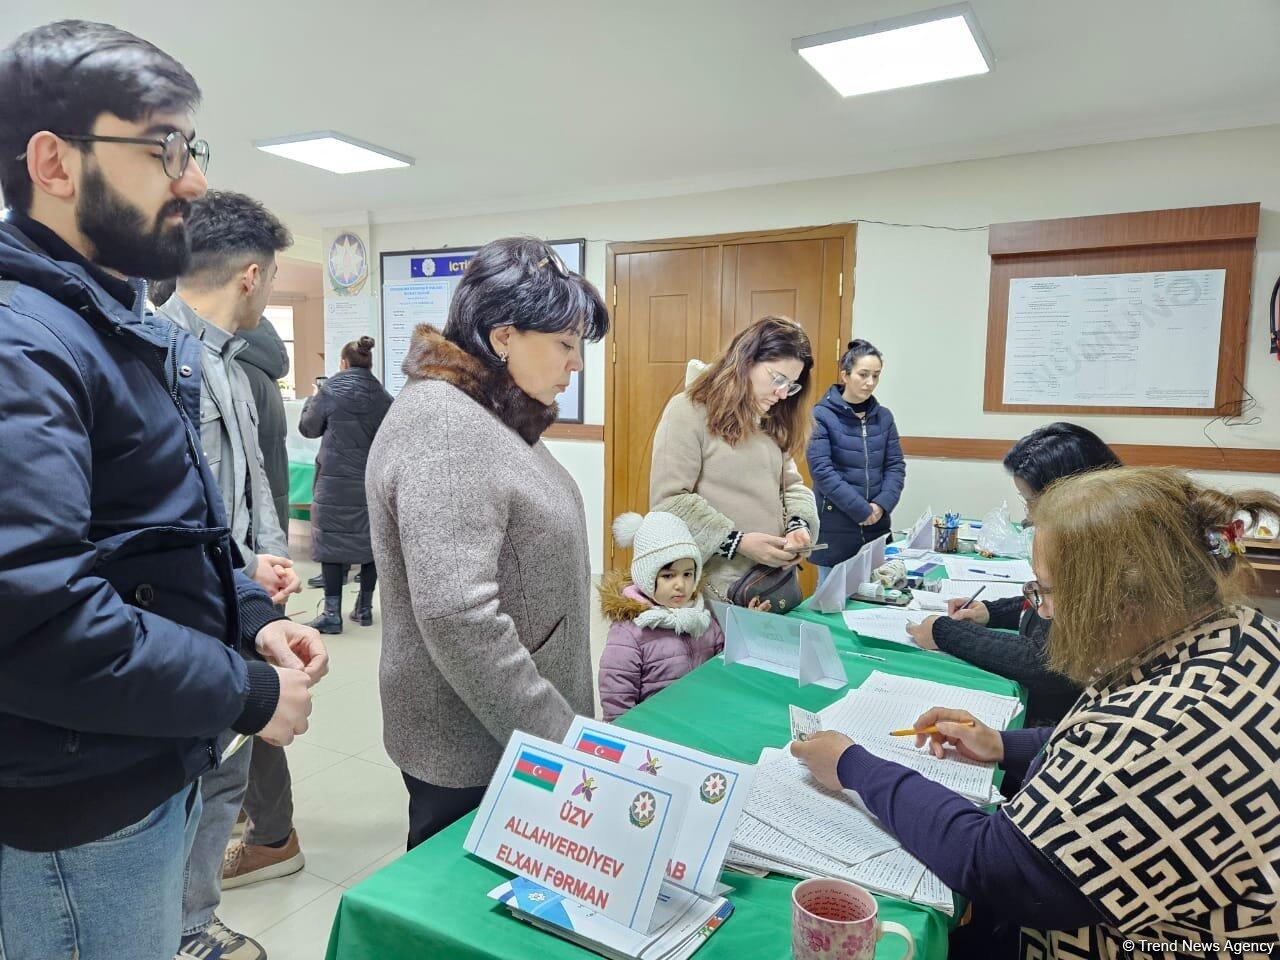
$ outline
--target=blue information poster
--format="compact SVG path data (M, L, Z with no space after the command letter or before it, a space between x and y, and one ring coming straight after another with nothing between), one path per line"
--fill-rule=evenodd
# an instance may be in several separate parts
M398 394L406 379L401 369L414 328L422 322L443 330L452 297L470 260L478 248L446 248L437 250L387 252L381 255L382 296L381 300L383 376L384 385L393 396ZM557 398L561 422L583 423L582 373L574 374L567 390ZM585 240L549 241L571 272L582 274Z

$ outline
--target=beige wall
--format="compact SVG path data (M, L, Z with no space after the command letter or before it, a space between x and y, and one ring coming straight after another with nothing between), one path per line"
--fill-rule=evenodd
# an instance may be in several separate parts
M957 226L1234 202L1262 201L1263 210L1256 265L1246 384L1257 399L1258 425L1227 430L1219 425L1210 432L1220 445L1280 448L1280 365L1267 358L1267 300L1280 266L1280 126L1129 142L840 178L650 200L445 220L378 223L372 227L373 252L408 248L476 245L505 234L528 233L548 238L587 237L586 274L603 287L606 242L812 225L857 218ZM854 329L886 352L886 372L878 395L894 412L902 434L942 437L1016 438L1050 418L1041 415L989 414L981 411L989 267L985 231L963 233L862 223L858 229ZM913 460L896 522L906 523L927 505L979 515L1013 493L997 462ZM1075 418L1112 442L1205 445L1205 418L1084 416ZM551 446L575 476L586 497L594 567L600 569L604 531L602 444L555 442ZM587 354L586 421L603 423L605 355L601 344ZM1276 490L1280 477L1223 473L1202 475L1227 486L1262 485Z
M295 344L295 382L298 397L310 396L314 391L314 378L324 373L324 344L322 267L318 264L283 257L279 259L279 270L273 290L272 302L292 306L294 310Z

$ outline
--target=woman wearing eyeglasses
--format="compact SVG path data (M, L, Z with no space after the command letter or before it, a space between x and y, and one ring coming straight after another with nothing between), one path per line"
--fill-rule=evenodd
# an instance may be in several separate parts
M1055 724L1070 709L1080 694L1080 685L1048 666L1049 620L1039 615L1038 595L1028 591L1024 596L987 602L975 601L961 611L966 599L950 600L948 616L932 616L906 630L921 648L946 652L987 670L1021 683L1028 691L1028 723ZM1028 524L1033 521L1038 499L1053 482L1085 472L1121 466L1121 461L1101 439L1084 427L1060 421L1040 428L1018 441L1006 455L1003 462L1024 505Z
M793 458L803 451L810 427L809 400L813 355L808 336L798 324L784 317L766 316L738 334L722 355L709 365L690 362L686 389L667 404L655 434L651 471L650 509L674 513L687 523L706 560L705 580L714 600L724 600L731 585L756 563L778 568L795 566L818 534L818 515L813 493L804 483Z
M905 849L973 903L973 922L953 939L952 957L1092 958L1225 956L1280 941L1280 737L1280 625L1243 603L1252 574L1242 556L1243 517L1280 510L1280 498L1264 490L1231 494L1204 488L1169 468L1120 468L1079 475L1051 486L1039 499L1033 558L1041 615L1054 621L1049 665L1086 687L1078 703L1057 726L998 732L962 710L935 707L915 720L917 746L929 743L934 755L1000 764L1017 792L993 814L911 770L876 757L838 732L823 732L790 748L826 787L853 790ZM1186 945L1188 941L1221 945L1204 951Z
M857 554L864 545L888 534L891 524L891 511L896 507L905 485L906 466L893 416L874 396L884 366L881 351L864 339L852 340L840 361L840 383L833 385L815 407L813 435L807 447L807 459L813 480L827 548L812 555L821 579L825 579L831 568Z

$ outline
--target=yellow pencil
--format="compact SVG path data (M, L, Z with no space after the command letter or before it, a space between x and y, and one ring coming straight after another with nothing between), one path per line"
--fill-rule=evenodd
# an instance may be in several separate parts
M933 734L939 732L936 726L930 726L919 730L912 728L891 731L890 736L907 736L919 734ZM950 722L965 726L974 726L974 720L968 720L966 721L942 721L945 722Z

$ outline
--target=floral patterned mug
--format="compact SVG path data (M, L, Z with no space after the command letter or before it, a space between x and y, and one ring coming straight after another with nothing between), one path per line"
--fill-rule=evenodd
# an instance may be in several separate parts
M902 937L907 942L907 952L904 960L912 960L915 950L913 937L903 925L893 922L878 922L878 904L872 895L860 886L846 881L820 878L802 881L793 889L792 960L873 960L878 940L887 933Z

